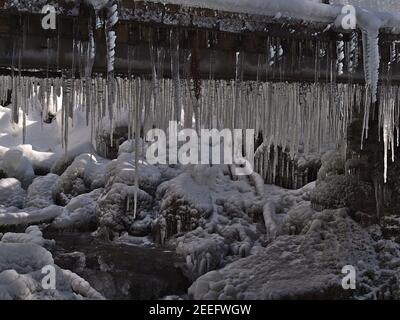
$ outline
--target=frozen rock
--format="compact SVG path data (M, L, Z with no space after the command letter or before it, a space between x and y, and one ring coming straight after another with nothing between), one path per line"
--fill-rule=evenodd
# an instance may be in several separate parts
M53 152L46 152L34 150L32 145L28 144L24 145L20 145L12 149L21 151L24 157L26 157L31 162L34 172L38 174L46 174L50 172L52 166L57 159L58 155Z
M218 271L200 277L189 290L190 297L197 299L205 299L211 295L219 298L256 299L309 299L316 298L337 299L349 297L350 293L342 289L341 284L343 277L342 268L347 265L352 265L361 273L376 268L378 264L377 256L372 245L373 241L368 233L347 216L346 210L326 211L315 214L313 219L299 236L280 236L267 248L258 250L252 255L246 258L238 260Z
M30 243L38 245L42 247L50 248L54 247L55 243L54 240L47 240L43 238L43 234L37 226L31 226L26 229L25 233L6 233L1 240L2 243Z
M0 300L56 300L103 299L103 297L89 285L86 281L70 271L60 269L54 262L53 258L50 252L43 248L33 243L0 243ZM44 267L49 268L54 268L56 278L55 289L44 289L42 283L47 273L42 273Z
M66 205L73 198L99 188L105 187L105 167L109 161L94 155L88 154L82 154L74 160L74 161L59 178L56 183L53 190L53 197L57 204Z
M122 183L129 186L135 186L135 179L137 172L135 165L135 158L133 154L123 153L116 159L112 161L107 165L106 174L106 188L109 189L114 183ZM139 188L145 191L151 195L154 195L157 188L162 181L161 173L158 167L150 165L146 162L140 159L139 165L138 176Z
M54 204L52 195L52 191L55 184L58 179L58 176L54 174L48 174L48 175L41 177L36 178L33 182L29 187L27 192L27 196L25 202L25 207L44 208Z
M302 204L289 210L284 220L282 228L282 233L291 235L300 234L303 232L304 228L306 228L312 219L315 213L315 211L311 208L310 204Z
M169 238L174 235L181 232L187 232L198 228L200 219L208 219L214 210L210 189L207 185L197 182L190 173L183 173L174 179L161 184L157 191L157 198L161 199L160 204L160 209L163 216L166 220L167 227L166 232L166 237Z
M21 183L23 188L27 188L32 182L35 176L35 174L31 163L29 159L22 154L24 153L19 150L10 150L5 153L3 158L2 165L2 169L6 174L10 178L14 178L18 179Z
M225 239L221 236L217 234L209 234L200 228L181 237L176 240L177 244L176 252L186 258L186 269L185 271L188 277L193 280L210 271L218 268L224 263L224 257L228 254L229 248L225 243Z
M20 225L22 226L42 223L43 222L50 222L58 216L62 214L63 208L58 206L53 205L42 209L34 208L26 208L22 210L17 210L19 209L13 207L9 208L0 207L0 227L11 226L16 226Z
M129 154L135 153L135 140L128 140L124 142L119 146L118 156L124 153L131 153ZM138 154L141 158L145 156L147 148L147 144L142 141L144 140L140 139L139 144L139 152Z
M96 209L97 201L101 195L104 189L96 189L90 193L81 195L72 199L66 206L63 210L61 215L56 218L51 225L51 227L56 229L71 230L94 230L97 224Z
M22 189L21 184L17 179L13 178L6 179L0 179L0 205L7 207L23 208L24 203L26 194L26 190Z
M97 156L94 148L91 142L83 142L85 143L78 144L74 147L70 149L67 153L60 157L58 157L51 168L51 173L57 174L58 175L62 175L67 168L72 164L77 157L82 155L87 154L93 155L96 159L101 157Z
M151 215L154 202L153 198L148 193L133 186L129 186L121 183L115 183L107 193L99 199L97 207L97 215L100 227L106 227L116 232L126 231L135 233L135 223L146 218L146 216ZM134 200L136 190L137 192L137 213L135 218L134 211Z

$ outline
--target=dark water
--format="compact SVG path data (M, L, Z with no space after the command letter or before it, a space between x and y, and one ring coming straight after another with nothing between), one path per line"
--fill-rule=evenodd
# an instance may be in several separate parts
M168 295L183 295L187 293L187 289L190 285L188 281L183 275L179 267L184 260L175 253L156 248L150 248L119 244L99 242L89 234L75 233L47 233L44 237L56 240L57 248L53 254L56 262L62 268L71 270L86 279L91 285L108 299L132 299L137 300L158 299ZM77 258L84 256L80 254L71 254L77 251L86 255L84 260Z

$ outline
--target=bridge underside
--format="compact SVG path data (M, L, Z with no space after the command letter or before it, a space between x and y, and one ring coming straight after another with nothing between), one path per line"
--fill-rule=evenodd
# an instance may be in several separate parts
M151 51L157 52L157 63L162 65L163 77L171 77L171 56L178 45L181 77L189 77L193 68L189 66L195 61L197 77L207 79L211 76L215 79L236 79L237 52L241 53L243 80L277 81L326 82L330 81L364 83L361 34L352 33L340 33L336 30L326 28L326 24L318 23L305 23L301 21L276 19L269 17L244 14L238 14L204 9L149 3L141 1L121 1L121 18L115 29L117 36L115 70L117 75L151 75L153 62ZM38 8L30 7L28 11L20 8L7 7L7 0L0 3L0 24L0 72L6 75L21 69L22 73L39 77L58 76L71 69L73 62L80 61L83 65L85 52L78 49L81 43L83 49L88 41L89 24L94 20L94 12L83 3L77 7L58 0L58 8L63 13L58 15L56 30L46 31L41 28L41 15ZM400 37L387 33L380 36L381 71L382 79L387 79L388 65L395 51L397 55L399 51L394 41ZM97 50L93 74L105 74L107 65L104 29L98 29L95 35ZM343 73L338 72L338 47L342 42L344 57L350 57L352 48L357 47L358 63L351 68L346 58L342 61ZM394 83L400 81L400 68L396 64L391 68L390 81Z

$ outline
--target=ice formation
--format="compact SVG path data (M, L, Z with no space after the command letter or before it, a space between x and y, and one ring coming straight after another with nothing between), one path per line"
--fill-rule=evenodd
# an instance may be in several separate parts
M36 227L26 229L26 233L16 234L8 234L4 235L0 242L0 300L16 300L65 299L79 300L84 299L104 299L102 295L95 290L83 279L70 271L61 269L55 264L51 253L41 246L46 244L47 240L43 240L40 230ZM41 272L42 268L48 266L54 267L56 272L56 289L52 290L45 290L42 285L42 280L45 275Z

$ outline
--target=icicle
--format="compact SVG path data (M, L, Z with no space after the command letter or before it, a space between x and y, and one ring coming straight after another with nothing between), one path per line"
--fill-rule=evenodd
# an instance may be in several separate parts
M182 109L181 94L180 71L180 58L179 51L180 53L179 38L179 34L177 34L171 30L170 36L171 56L171 69L174 86L174 95L175 115L175 119L179 124L181 121L181 115Z
M336 61L337 66L338 76L339 76L343 75L344 71L344 64L343 62L345 58L344 47L344 41L342 40L336 42L337 48L337 63ZM343 37L342 33L341 35L340 33L340 37Z
M379 51L379 30L375 31L371 30L365 31L364 29L362 33L363 37L364 57L364 66L366 82L370 86L371 92L371 98L373 104L377 101L377 92L379 77L380 56Z

